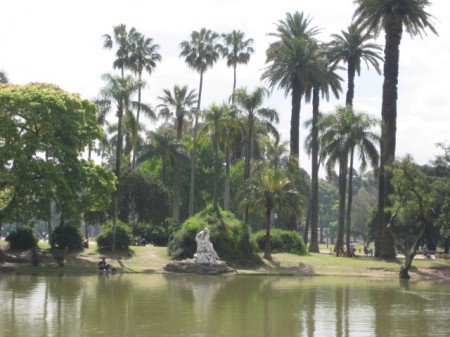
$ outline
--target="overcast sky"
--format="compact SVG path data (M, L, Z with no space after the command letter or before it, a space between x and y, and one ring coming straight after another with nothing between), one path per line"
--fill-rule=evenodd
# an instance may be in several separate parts
M187 85L192 89L197 89L200 75L187 67L183 58L179 57L179 42L190 39L190 33L203 27L221 33L228 33L235 29L243 31L248 38L253 38L255 52L247 66L237 66L237 87L245 86L251 91L257 86L266 85L260 79L265 60L265 51L272 40L267 34L273 32L277 21L285 19L287 12L302 11L313 20L311 24L322 29L319 39L329 42L331 33L338 33L350 24L354 9L353 0L266 0L92 0L1 0L2 18L0 22L0 66L8 75L12 83L44 82L57 84L64 90L79 94L84 98L90 99L96 97L103 83L100 75L113 71L114 51L102 49L102 34L111 34L113 26L123 23L129 28L133 27L159 44L162 60L151 77L146 77L148 84L142 99L153 106L158 104L157 97L162 94L162 89L171 89L174 84ZM450 0L431 0L429 11L435 18L435 26L440 36L430 33L422 39L418 37L412 39L404 33L401 45L398 108L397 155L411 154L419 164L426 164L440 152L435 143L449 141L450 121L450 93L448 84L450 77ZM381 110L382 76L378 76L374 69L364 69L356 81L354 107L380 118ZM206 107L213 102L220 103L228 98L232 89L233 74L222 59L205 73L201 107ZM290 98L284 96L284 92L274 90L264 106L277 109L281 117L279 128L285 141L289 138L290 110ZM346 86L344 81L343 86L344 91L340 98L321 103L321 112L330 113L336 105L344 103ZM311 105L302 104L301 125L311 117ZM303 151L300 159L302 167L310 171L309 160ZM384 35L380 34L376 42L384 46ZM306 130L301 128L302 145Z

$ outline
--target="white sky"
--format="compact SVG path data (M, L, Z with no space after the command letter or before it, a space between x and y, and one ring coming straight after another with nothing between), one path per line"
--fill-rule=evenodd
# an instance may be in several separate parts
M238 66L238 86L245 86L250 90L264 84L260 80L265 58L265 50L272 39L266 35L275 29L274 23L285 18L287 12L302 11L312 19L312 25L322 29L320 40L329 41L331 33L338 33L350 24L354 9L353 0L188 0L76 0L1 0L2 19L0 23L0 68L7 72L11 83L24 84L31 82L42 82L53 83L70 92L78 93L84 98L90 99L95 97L104 83L101 79L102 74L113 71L112 66L115 50L103 50L101 36L106 33L111 34L113 26L123 23L129 28L133 27L159 44L162 60L151 77L145 77L149 85L144 92L143 100L155 107L158 103L157 98L164 88L171 89L174 84L187 85L192 89L198 89L199 74L187 67L183 58L179 58L179 42L190 39L190 33L203 27L221 33L227 33L235 29L245 32L247 38L253 38L256 51L247 66ZM450 77L450 0L431 0L432 4L428 10L435 18L435 25L440 37L430 34L423 39L417 37L413 40L405 33L401 44L398 109L397 155L412 154L416 161L422 164L428 163L439 151L435 143L449 141L450 119L448 115L450 104L450 95L447 88ZM382 76L364 67L360 77L356 79L354 107L381 118ZM213 102L220 103L228 98L232 88L232 69L227 67L222 59L205 74L201 106L206 107ZM290 97L285 97L283 92L274 90L270 98L266 100L265 106L277 109L281 117L279 129L286 141L289 137L290 113ZM344 91L340 99L321 103L321 111L328 113L337 105L345 101L346 82L342 84ZM302 104L301 125L311 117L311 105ZM310 172L310 164L306 154L301 153L301 166ZM376 41L383 46L385 37L381 35ZM306 130L301 128L302 145Z

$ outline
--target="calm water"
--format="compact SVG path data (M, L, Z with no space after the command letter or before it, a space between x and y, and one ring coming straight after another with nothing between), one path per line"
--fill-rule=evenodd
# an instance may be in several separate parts
M396 281L373 281L363 278L291 277L231 276L157 275L29 276L0 275L0 337L44 336L79 337L99 336L118 337L130 336L185 337L189 336L226 337L353 336L359 337L370 336L419 336L450 337L450 284L414 282L404 285Z

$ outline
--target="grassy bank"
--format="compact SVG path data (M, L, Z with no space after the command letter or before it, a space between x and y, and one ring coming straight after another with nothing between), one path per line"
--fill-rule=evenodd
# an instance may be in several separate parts
M0 264L0 268L6 271L26 274L31 273L63 272L83 273L97 273L97 263L102 256L106 257L108 262L120 272L125 273L162 273L164 265L171 261L165 247L131 247L130 251L113 252L98 252L94 243L89 248L79 252L68 253L64 267L59 267L52 256L47 252L48 244L40 242L41 253L39 266L35 267L31 266L31 257L29 252L16 253L8 251L5 241L0 241L0 246L7 255L16 258L17 262ZM262 265L244 269L236 269L239 274L275 274L298 275L321 275L379 277L383 278L390 277L398 278L398 272L402 262L401 258L391 261L386 261L360 255L355 258L336 257L324 248L323 253L304 256L283 253L273 254L274 261L263 260ZM418 259L414 260L411 275L413 279L450 279L450 261L441 259Z

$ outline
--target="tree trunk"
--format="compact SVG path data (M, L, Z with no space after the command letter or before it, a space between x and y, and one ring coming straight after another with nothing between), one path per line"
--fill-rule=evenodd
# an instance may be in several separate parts
M351 219L352 201L353 189L352 185L353 183L353 171L354 151L354 147L352 147L350 153L350 160L348 176L348 202L347 206L346 227L346 240L347 252L347 256L351 256L352 254L350 247Z
M224 211L228 211L230 207L230 192L231 188L230 169L230 152L228 147L227 145L225 151L226 163L226 167L225 186L224 205Z
M339 256L341 248L343 249L344 246L343 243L345 223L345 215L346 189L347 167L347 157L343 156L340 160L339 171L339 203L338 226L338 233L337 240L335 248L336 256Z
M178 223L180 223L180 204L181 172L179 158L175 157L174 159L174 163L173 192L173 219Z
M188 213L191 217L194 213L194 209L195 187L195 177L196 169L197 147L197 143L198 121L198 115L200 111L202 91L203 81L203 71L201 71L200 76L199 91L197 105L197 111L195 112L195 116L193 140L193 148L191 162L190 188L189 201L189 211Z
M139 123L140 113L141 95L141 85L139 85L138 90L138 105L136 115L136 124L139 131ZM136 166L136 144L137 143L133 144L133 149L132 164L132 168L135 168ZM141 73L139 73L139 82L141 82Z
M354 90L355 84L354 86L355 70L355 65L353 62L349 62L348 65L348 87L346 97L346 105L349 106L353 106Z
M252 114L249 111L248 122L248 131L247 138L246 151L245 162L244 181L248 180L250 176L251 166L252 143L253 131L253 123L254 123ZM249 210L247 205L244 211L244 223L248 223L248 214Z
M298 79L294 78L292 82L292 91L291 106L292 104L290 127L290 155L295 157L299 160L299 148L300 126L300 113L301 105L302 91L301 84Z
M379 242L376 246L380 252L376 252L376 256L388 259L395 258L395 251L394 242L386 227L391 215L384 212L384 210L388 205L388 200L387 196L394 190L391 185L392 175L384 168L391 165L395 159L396 141L397 98L397 91L399 63L399 49L402 33L402 18L392 15L387 18L385 25L385 38L386 42L384 52L385 56L384 71L383 93L382 98L382 127L380 166L379 189L379 202L378 206L379 222L379 227L377 239Z
M218 209L219 181L219 171L220 169L218 149L218 125L215 125L215 129L213 142L214 158L214 171L213 192L213 209L216 210Z
M310 205L311 239L309 247L309 252L319 253L318 236L319 208L318 185L318 175L319 165L318 161L319 143L318 129L319 107L320 98L319 97L319 87L313 87L313 107L312 130L312 152L311 159L312 163L311 174L311 201Z
M266 230L265 247L264 254L263 258L268 260L272 260L271 251L271 240L270 233L271 229L270 226L270 222L271 208L267 208L266 211Z
M118 199L120 183L121 167L122 145L122 132L123 110L123 103L120 99L118 106L118 110L117 114L118 118L117 144L116 153L116 163L115 172L117 179L117 185L116 190L113 194L112 198L113 208L113 216L112 245L112 251L115 251L116 243L116 231L118 215Z

